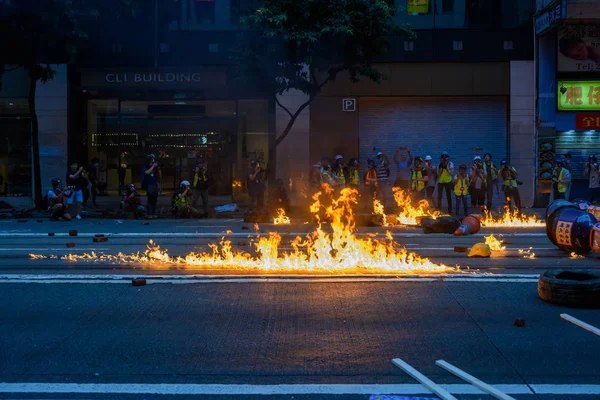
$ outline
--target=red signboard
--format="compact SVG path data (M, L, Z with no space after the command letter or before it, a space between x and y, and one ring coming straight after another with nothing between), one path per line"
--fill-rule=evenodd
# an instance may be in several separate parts
M576 116L576 129L579 130L596 130L596 129L600 130L600 113L594 114L579 114L579 112Z

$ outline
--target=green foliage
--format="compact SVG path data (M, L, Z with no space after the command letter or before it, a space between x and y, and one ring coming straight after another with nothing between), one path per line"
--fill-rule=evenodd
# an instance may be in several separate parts
M390 49L389 38L402 32L413 35L408 27L396 24L393 19L395 9L384 0L265 0L262 7L257 11L243 18L242 23L249 32L238 55L238 63L241 67L240 76L252 79L260 79L268 84L270 89L279 94L291 89L300 90L311 97L316 96L323 86L336 78L340 72L347 71L353 83L364 77L379 83L385 78L371 63Z

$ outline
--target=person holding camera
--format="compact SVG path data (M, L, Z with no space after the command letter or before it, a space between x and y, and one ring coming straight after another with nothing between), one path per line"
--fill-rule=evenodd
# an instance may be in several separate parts
M588 184L589 191L588 200L592 203L597 200L600 200L600 172L598 163L595 155L590 155L584 169L583 175L589 179Z
M484 155L483 172L486 179L486 186L487 208L488 212L492 212L493 204L493 190L498 178L498 170L496 166L492 161L492 156L489 152Z
M459 216L460 206L461 201L464 209L464 216L466 217L468 214L467 197L469 185L469 176L467 173L467 165L461 164L459 167L459 172L454 177L454 193L456 197L456 215Z
M411 166L413 162L413 157L411 151L409 147L398 147L393 157L394 162L397 168L397 173L395 182L394 186L400 188L405 191L407 190L412 181L411 174Z
M335 174L339 183L339 187L342 188L348 184L349 180L349 171L348 167L344 162L342 155L336 155L334 160L335 164Z
M485 207L486 185L486 177L484 173L484 169L483 162L480 156L475 156L473 161L473 165L471 169L470 178L470 183L469 190L471 197L471 202L472 210L476 210L477 206L481 212L483 212Z
M436 180L437 176L436 168L432 164L432 158L430 155L426 155L424 159L425 169L428 178L427 180L425 189L426 193L426 198L428 201L431 208L436 208L436 204L434 200L434 193L437 182Z
M72 194L67 190L63 190L61 180L57 178L51 179L52 189L48 191L47 195L48 209L50 211L52 219L59 220L63 219L67 221L71 220L70 214L66 211L65 200L67 198Z
M192 206L195 208L199 197L201 196L204 215L204 219L208 217L208 188L211 183L211 179L206 168L205 163L201 162L195 167L192 181L193 183L193 195Z
M153 217L155 213L160 189L160 183L162 179L162 174L161 167L154 154L149 154L147 157L147 164L142 169L142 188L146 190L148 200L147 201L147 211L149 217Z
M179 217L200 217L200 213L193 207L191 206L190 201L193 195L192 188L190 182L186 180L183 180L180 185L179 191L173 194L172 199L172 208L173 214Z
M251 199L250 207L250 211L256 209L259 211L263 210L264 206L264 196L265 190L264 175L264 171L259 161L253 160L250 165L251 168L248 177L248 192Z
M508 164L506 160L501 160L501 168L499 174L503 181L503 190L506 200L506 205L510 213L514 212L513 211L513 202L516 211L519 215L521 212L521 208L520 193L518 188L518 184L517 177L519 174L517 170L513 167Z
M449 160L450 158L448 153L444 151L441 154L440 162L437 167L438 185L438 199L437 208L441 210L442 202L442 194L445 189L446 195L448 209L448 213L452 215L452 194L454 170L454 164Z
M66 203L71 206L74 206L76 213L75 218L79 220L82 218L80 214L83 201L83 191L87 186L88 180L84 176L85 169L83 167L79 167L77 161L71 161L70 168L66 175L66 183L71 195L66 198Z
M414 203L417 203L421 200L426 198L426 193L425 188L428 181L428 174L427 170L423 168L423 161L422 157L416 157L414 160L414 166L411 170L411 197Z

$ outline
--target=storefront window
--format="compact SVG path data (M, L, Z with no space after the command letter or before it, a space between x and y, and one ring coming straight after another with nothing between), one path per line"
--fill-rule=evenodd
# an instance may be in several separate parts
M31 149L30 120L28 116L28 109L27 98L0 98L0 196L31 196L32 188Z
M89 149L90 157L97 156L106 167L105 179L108 193L114 193L128 183L134 183L137 187L141 187L141 171L146 162L146 156L151 153L156 156L162 167L162 188L167 191L176 189L182 180L189 180L195 165L202 160L207 164L214 180L212 191L216 194L231 194L231 182L236 153L237 117L235 101L208 101L204 102L188 101L121 101L119 114L119 100L88 100L88 115Z
M203 26L215 24L215 0L168 0L164 14L169 16L171 29L190 30L199 29Z

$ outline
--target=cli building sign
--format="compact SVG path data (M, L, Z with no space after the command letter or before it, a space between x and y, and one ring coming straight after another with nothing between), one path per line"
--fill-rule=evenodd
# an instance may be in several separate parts
M227 84L227 75L225 71L221 70L165 70L161 69L147 70L94 70L82 70L82 88L131 87L153 87L159 89L206 88L213 88L222 87Z

